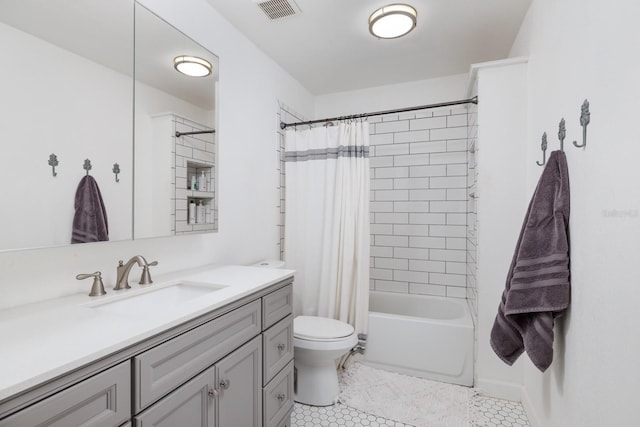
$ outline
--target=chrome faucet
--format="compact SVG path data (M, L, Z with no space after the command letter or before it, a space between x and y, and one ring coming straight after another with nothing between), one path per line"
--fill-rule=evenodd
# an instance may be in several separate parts
M141 285L154 283L152 282L148 267L158 265L157 260L151 263L147 263L146 259L140 255L133 256L125 265L120 259L117 269L117 276L116 283L113 289L116 290L129 289L130 287L128 280L129 274L135 262L139 266L144 268L139 282Z

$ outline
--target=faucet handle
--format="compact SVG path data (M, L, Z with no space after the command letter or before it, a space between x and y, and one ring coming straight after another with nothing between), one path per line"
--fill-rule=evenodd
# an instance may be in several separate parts
M96 271L95 273L89 274L78 274L76 277L77 280L83 280L88 278L93 277L94 279L91 290L89 294L91 297L95 296L99 296L106 295L106 291L105 291L100 271Z
M153 262L145 264L143 267L143 271L140 279L139 284L142 285L152 284L153 282L150 275L149 268L150 266L154 266L158 265L158 261L153 261Z

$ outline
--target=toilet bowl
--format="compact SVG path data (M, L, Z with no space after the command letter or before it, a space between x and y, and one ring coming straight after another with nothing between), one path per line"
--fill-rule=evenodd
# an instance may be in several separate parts
M297 316L294 320L294 335L293 339L295 375L294 398L295 402L316 406L328 406L334 404L339 394L336 360L344 355L358 344L358 338L353 326L341 321L328 318L312 316ZM278 268L284 268L285 262L278 260L265 260L253 265L257 267Z
M336 360L347 353L351 349L357 345L358 339L353 327L347 323L328 318L309 316L299 316L294 319L294 336L293 340L294 352L294 364L296 371L296 381L294 391L294 400L300 403L317 406L327 406L335 403L339 393L339 389L336 365Z

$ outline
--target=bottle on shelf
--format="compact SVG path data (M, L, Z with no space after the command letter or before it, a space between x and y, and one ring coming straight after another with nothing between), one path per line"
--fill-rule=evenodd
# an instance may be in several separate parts
M201 224L205 223L205 211L204 206L202 202L202 200L200 200L196 207L196 223Z
M198 178L198 191L207 191L206 186L206 179L205 172L201 170L201 174Z
M196 222L196 205L194 199L190 200L188 207L189 223L190 224L195 224Z
M189 188L191 190L197 190L197 186L196 175L192 175L191 178L191 184Z

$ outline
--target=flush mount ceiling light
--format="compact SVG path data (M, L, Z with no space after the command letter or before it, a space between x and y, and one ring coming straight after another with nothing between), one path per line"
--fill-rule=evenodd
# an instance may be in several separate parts
M202 77L210 75L212 71L212 65L207 61L203 59L198 57L188 56L178 56L174 58L174 68L181 73L189 76L196 77Z
M376 37L386 39L398 38L407 34L416 27L417 17L417 11L412 7L405 4L392 4L383 7L373 12L369 18L369 32Z

